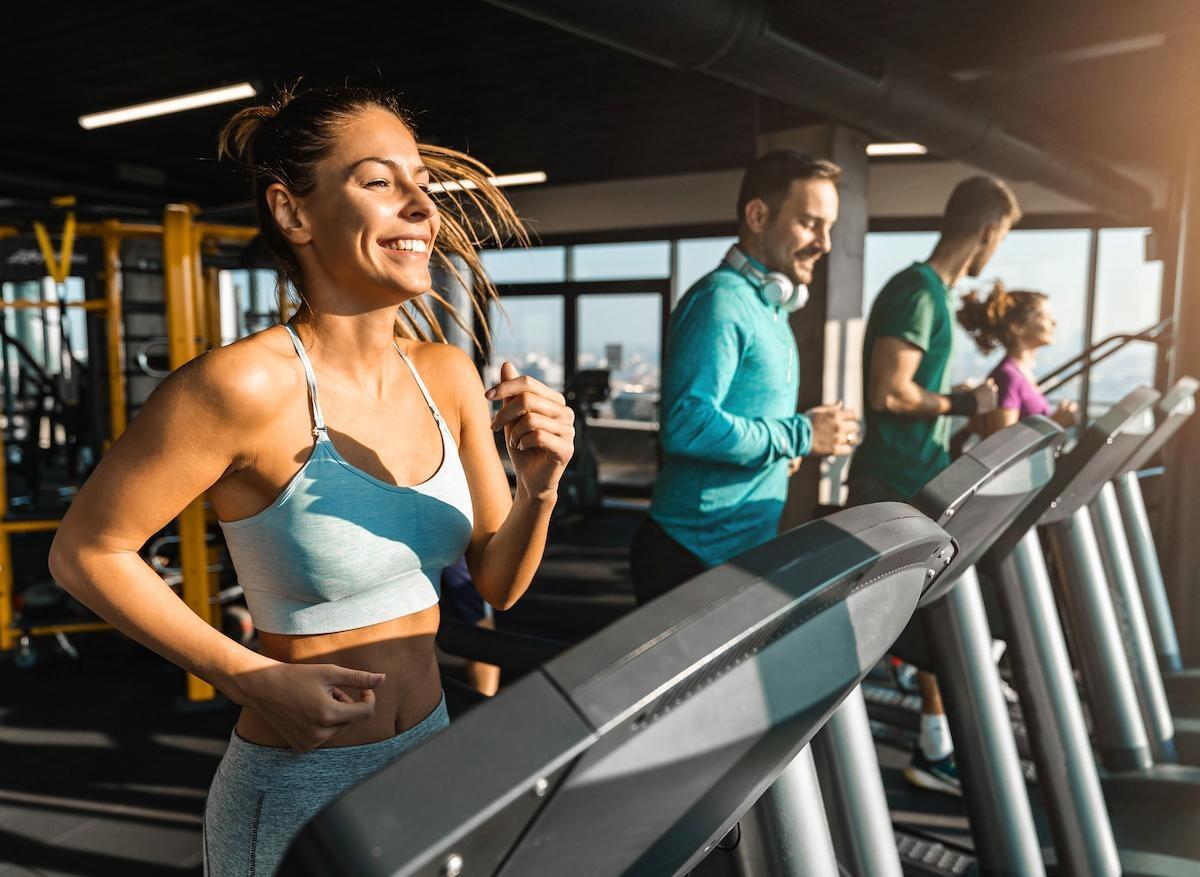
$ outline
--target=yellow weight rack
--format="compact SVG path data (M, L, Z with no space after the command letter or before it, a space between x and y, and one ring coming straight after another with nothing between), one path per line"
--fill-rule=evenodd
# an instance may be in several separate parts
M170 366L174 370L221 341L217 270L203 271L200 255L207 244L250 242L257 234L256 228L196 222L197 209L189 205L167 205L162 225L107 220L100 223L77 223L69 216L69 229L64 229L64 239L77 235L98 236L103 243L105 298L80 302L12 302L2 307L81 308L103 316L108 340L110 419L109 445L125 430L127 412L120 256L122 241L133 238L162 239ZM102 621L34 627L24 630L14 625L11 535L15 533L48 532L58 529L59 519L9 521L4 446L0 436L0 652L13 649L21 635L41 636L110 629ZM219 624L219 613L210 597L215 592L215 576L209 572L209 553L206 543L205 498L200 496L181 513L178 522L183 601L211 625ZM39 234L48 266L54 276L69 269L70 259L68 240L64 240L64 252L61 260L48 253L48 236L43 229ZM190 675L187 679L187 697L195 702L212 699L216 693L210 684ZM0 226L0 239L20 233L17 229Z

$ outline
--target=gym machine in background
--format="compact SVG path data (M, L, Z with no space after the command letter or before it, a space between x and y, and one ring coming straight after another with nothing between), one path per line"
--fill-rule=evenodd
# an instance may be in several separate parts
M1152 643L1151 648L1162 674L1168 699L1179 730L1179 755L1187 763L1200 763L1200 724L1194 719L1200 711L1200 670L1183 666L1178 638L1160 567L1158 549L1150 524L1141 486L1142 471L1195 412L1195 398L1200 382L1190 377L1183 377L1163 395L1156 407L1157 427L1112 481L1121 526L1127 540L1130 563L1144 604ZM1119 546L1119 538L1113 538L1113 543Z
M1143 723L1154 763L1200 763L1200 724L1196 720L1197 673L1181 667L1177 639L1158 564L1158 557L1143 501L1138 474L1194 412L1194 397L1200 383L1184 376L1156 404L1148 403L1138 430L1127 429L1112 437L1113 453L1125 457L1110 479L1101 484L1088 504L1092 536L1078 520L1049 529L1048 534L1067 583L1089 602L1110 602L1133 680L1136 700L1120 696L1110 675L1096 675L1108 686L1096 694L1113 714L1116 728ZM1122 760L1113 754L1110 770L1141 766L1141 759ZM1088 655L1090 666L1098 663L1097 655ZM1157 397L1155 392L1143 389L1142 396ZM1187 781L1200 785L1200 774ZM1171 698L1166 681L1176 690Z

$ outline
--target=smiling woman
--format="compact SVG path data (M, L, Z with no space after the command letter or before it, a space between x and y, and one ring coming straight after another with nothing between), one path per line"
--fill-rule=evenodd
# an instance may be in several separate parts
M484 241L525 240L517 218L482 164L458 152L418 143L407 119L388 95L345 89L284 96L237 113L222 132L221 149L251 175L261 233L303 303L287 324L262 331L196 359L163 382L80 491L58 531L49 562L55 579L114 626L214 686L243 708L207 800L204 836L206 874L271 874L301 825L344 790L441 729L448 720L433 649L441 572L464 555L477 591L495 608L508 608L525 592L540 561L558 485L574 444L573 416L561 395L504 363L498 384L485 391L470 357L446 343L431 309L431 259L468 287L477 314L496 296L475 249ZM146 541L203 492L215 510L260 640L257 654L229 639L190 612L137 553ZM510 491L492 433L502 429L517 479L515 498ZM432 200L430 185L449 180L473 182Z

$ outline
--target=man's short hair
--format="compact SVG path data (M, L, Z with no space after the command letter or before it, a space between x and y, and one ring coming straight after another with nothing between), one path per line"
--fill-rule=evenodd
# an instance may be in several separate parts
M978 175L963 180L954 189L949 198L944 212L941 231L943 235L952 238L976 237L986 228L1007 218L1013 225L1021 218L1021 211L1016 197L1009 186L997 177Z
M814 156L796 149L784 148L769 151L758 157L746 168L741 183L737 204L738 221L743 223L745 207L750 201L757 198L763 200L772 211L778 208L794 180L826 179L836 184L842 175L842 169L832 161Z

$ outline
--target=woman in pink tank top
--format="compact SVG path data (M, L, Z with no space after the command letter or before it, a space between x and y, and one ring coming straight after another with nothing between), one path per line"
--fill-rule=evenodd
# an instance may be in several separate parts
M1007 291L998 280L986 300L973 293L966 295L957 316L959 322L985 354L1003 345L1007 354L990 375L998 386L998 402L995 410L979 418L974 431L986 436L1032 415L1049 416L1065 428L1073 427L1079 419L1077 402L1063 400L1055 409L1040 391L1033 373L1037 349L1053 343L1057 324L1045 293L1022 290Z

